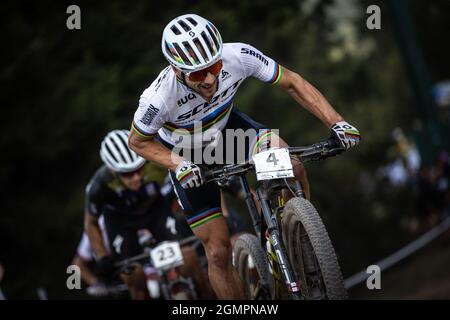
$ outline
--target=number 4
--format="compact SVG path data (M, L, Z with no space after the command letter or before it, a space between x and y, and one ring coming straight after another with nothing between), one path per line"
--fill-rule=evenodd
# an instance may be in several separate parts
M275 153L270 153L269 157L267 158L266 162L270 163L271 161L274 165L275 166L276 166L279 160L276 158Z

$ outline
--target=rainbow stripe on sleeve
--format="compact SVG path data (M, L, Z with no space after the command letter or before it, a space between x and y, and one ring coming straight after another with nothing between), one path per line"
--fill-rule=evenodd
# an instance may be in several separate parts
M143 139L146 140L153 139L156 135L156 133L153 134L147 133L138 128L133 121L131 125L131 130L132 130L139 136Z
M277 63L275 63L274 69L274 73L272 77L268 82L274 85L278 83L280 80L282 76L282 66Z

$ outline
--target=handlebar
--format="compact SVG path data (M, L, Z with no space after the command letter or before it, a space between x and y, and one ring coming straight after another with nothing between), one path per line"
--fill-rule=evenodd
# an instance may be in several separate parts
M134 263L137 263L145 260L150 259L150 251L147 251L135 256L130 258L125 259L121 261L114 263L115 268L121 268L129 266ZM194 236L189 236L179 241L180 246L182 246L186 245L190 243L199 242L198 238Z
M334 156L343 152L344 150L335 139L329 139L329 140L317 143L307 147L292 147L288 148L290 154L299 155L303 162L310 161L316 161L323 160L329 157Z
M329 140L313 144L314 145L303 147L287 147L288 150L291 155L298 155L302 162L323 160L329 157L337 155L343 152L344 150L336 139L329 139ZM254 169L253 159L249 159L242 164L227 165L219 169L206 171L205 174L205 182L222 181L226 181L229 177L243 173Z

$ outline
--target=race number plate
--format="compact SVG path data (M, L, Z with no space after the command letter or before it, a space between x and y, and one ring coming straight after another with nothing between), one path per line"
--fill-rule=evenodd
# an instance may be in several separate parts
M271 149L258 153L253 156L253 159L255 166L257 178L258 181L265 180L285 178L289 178L294 177L293 170L290 158L288 149L284 148L278 148L274 149Z
M151 251L151 257L154 267L158 269L166 269L177 266L183 264L183 258L180 246L178 242L174 241L169 241L162 243L156 247Z

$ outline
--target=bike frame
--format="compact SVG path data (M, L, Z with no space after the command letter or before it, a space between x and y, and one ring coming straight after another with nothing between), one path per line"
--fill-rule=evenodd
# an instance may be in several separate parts
M283 280L291 297L295 300L300 300L302 297L300 287L300 283L296 281L292 267L290 263L282 240L281 229L279 225L277 216L279 208L285 205L283 204L277 208L272 208L270 201L269 195L273 189L279 187L279 180L271 180L263 181L258 187L256 191L259 202L261 206L261 217L258 212L246 177L246 173L254 168L249 160L242 164L228 166L221 169L212 171L207 174L211 179L208 181L225 181L235 175L239 177L240 183L244 191L244 199L253 224L254 229L256 234L261 241L262 248L265 249L264 245L268 240L270 243L270 248L274 250L275 256L268 252L267 256L268 264L276 266L277 270L273 270L276 287L275 295L277 299L279 292L278 288L280 279L279 274L281 272ZM313 161L325 159L326 157L333 156L343 151L334 141L329 141L318 143L308 147L293 147L288 148L290 155L299 155L303 161L308 160ZM305 197L300 184L295 195ZM289 188L285 179L286 185L280 188ZM266 239L266 230L268 235Z
M292 298L297 299L301 299L300 287L294 276L294 273L291 267L282 241L281 234L276 215L273 211L269 200L267 184L263 184L257 188L257 194L258 200L261 206L262 215L261 217L256 208L256 204L254 200L245 174L240 174L239 177L241 185L244 191L246 205L251 217L255 232L260 239L262 247L265 248L265 242L270 240L270 246L272 246L276 259L270 254L267 255L268 261L269 264L276 265L281 271L283 279ZM275 280L279 281L279 276L274 276ZM278 270L273 270L274 273L278 274ZM268 238L266 238L266 230L268 233Z

